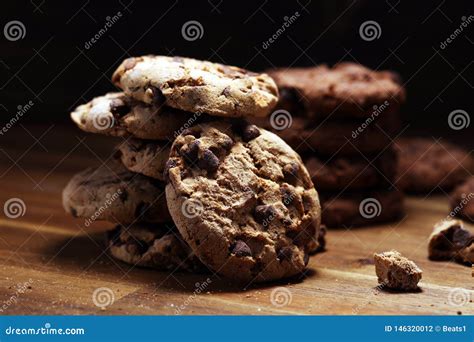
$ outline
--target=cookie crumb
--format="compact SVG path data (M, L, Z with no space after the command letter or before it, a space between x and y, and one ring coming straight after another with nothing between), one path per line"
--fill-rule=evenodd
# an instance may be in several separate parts
M410 291L418 289L418 283L422 277L422 270L412 261L401 255L398 251L393 250L386 252L374 254L374 258L375 268L379 284L388 288L397 290Z

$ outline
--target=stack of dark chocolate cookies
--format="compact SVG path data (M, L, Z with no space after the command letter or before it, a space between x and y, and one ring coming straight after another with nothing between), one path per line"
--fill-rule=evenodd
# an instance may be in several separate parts
M271 114L270 119L254 119L255 123L274 132L281 137L301 155L320 194L322 205L322 221L329 227L351 226L385 222L399 218L403 213L403 195L393 184L397 169L397 157L392 144L400 125L399 120L399 110L405 99L405 91L396 74L388 71L374 71L358 64L344 62L331 67L324 65L306 68L273 69L267 72L275 81L279 89L280 99L276 110Z
M177 269L196 271L207 269L231 278L249 282L273 280L297 275L305 270L311 252L321 249L320 210L319 199L308 172L298 154L279 137L244 120L254 117L267 117L278 103L278 89L269 75L254 73L235 67L187 58L156 56L145 56L125 60L114 73L112 81L123 91L104 95L76 108L71 115L72 120L84 131L122 138L115 151L98 169L88 169L74 176L63 191L63 203L66 210L74 216L83 218L86 227L96 220L105 220L114 224L116 228L107 234L107 248L114 257L131 264L173 271Z

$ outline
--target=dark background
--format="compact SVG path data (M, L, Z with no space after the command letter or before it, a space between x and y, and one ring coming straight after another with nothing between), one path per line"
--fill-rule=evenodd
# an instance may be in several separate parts
M376 69L393 69L401 74L408 92L408 103L403 109L403 120L411 125L409 130L451 132L447 123L447 114L456 109L464 109L472 117L473 85L474 21L451 43L444 50L439 47L461 24L463 17L473 16L473 1L309 1L202 1L55 1L35 0L31 1L2 1L0 12L2 33L4 25L11 20L20 20L26 28L25 38L15 41L8 41L3 33L0 37L0 116L5 122L15 115L18 106L33 101L34 105L22 118L22 123L41 122L69 122L68 112L75 106L115 88L109 80L116 66L126 57L147 54L182 55L240 66L259 71L274 66L307 66L323 63L332 64L342 60L356 61ZM194 41L186 41L181 34L182 25L189 20L198 20L204 29L202 38ZM364 41L359 34L359 27L367 20L375 20L381 27L381 38L371 41ZM261 47L282 25L286 16L294 15L297 10L300 16L267 50ZM84 45L106 24L106 17L116 15L119 10L123 16L87 50Z

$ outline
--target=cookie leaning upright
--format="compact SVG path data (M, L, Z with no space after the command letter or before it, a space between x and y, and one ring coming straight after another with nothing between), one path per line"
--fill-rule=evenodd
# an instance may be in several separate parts
M129 96L145 103L150 104L163 101L167 106L190 112L204 112L210 115L229 117L255 116L260 117L268 115L278 100L278 90L273 80L268 75L251 72L241 68L183 57L151 56L133 57L125 60L113 74L112 81Z
M318 196L309 175L300 158L286 143L274 134L253 125L238 123L231 125L227 121L196 125L182 133L173 143L166 171L170 181L166 188L166 195L169 209L175 223L183 237L203 263L215 271L231 278L247 281L267 281L293 276L303 271L308 261L308 244L318 237L320 222L320 208Z

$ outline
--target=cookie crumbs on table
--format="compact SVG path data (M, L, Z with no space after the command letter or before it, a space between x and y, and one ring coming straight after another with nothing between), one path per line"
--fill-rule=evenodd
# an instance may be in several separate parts
M422 277L422 270L412 261L401 255L398 251L393 250L386 252L374 254L375 269L379 284L390 289L405 291L413 291L418 289L418 283Z

